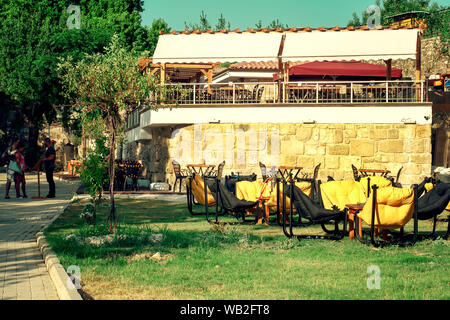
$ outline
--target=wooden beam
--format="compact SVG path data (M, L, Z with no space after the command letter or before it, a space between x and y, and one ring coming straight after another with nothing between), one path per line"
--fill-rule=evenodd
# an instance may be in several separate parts
M387 69L386 70L386 80L389 81L392 79L392 59L387 59L389 60L384 60L384 61L386 64Z
M417 38L416 55L416 80L419 81L421 80L421 36L421 32L418 32ZM417 92L416 96L418 101L422 100L421 99L421 92L420 87L421 89L420 83L418 83L416 92Z
M164 85L165 84L166 76L166 66L164 63L161 67L161 74L160 79L161 77L160 81L161 85Z
M283 34L281 39L278 53L277 57L278 61L278 78L277 83L278 81L278 93L279 91L278 98L278 102L281 103L283 89L282 91L282 83L284 76L284 67L282 61L282 56L285 42L286 34Z
M177 63L169 63L165 65L167 66L165 67L169 68L188 69L212 69L214 68L214 64L195 64Z

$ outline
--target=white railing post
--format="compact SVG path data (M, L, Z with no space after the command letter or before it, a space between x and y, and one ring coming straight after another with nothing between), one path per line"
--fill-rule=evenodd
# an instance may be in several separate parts
M350 90L351 88L350 97L350 103L353 103L353 82L351 82Z
M275 105L276 101L276 83L273 83L273 102Z
M233 87L232 94L232 100L233 102L231 103L235 104L235 83L233 83L232 89Z
M421 97L421 102L424 102L424 89L423 91L424 87L424 82L425 81L421 80L421 95L420 93Z
M389 81L386 81L386 103L390 102L389 101L389 89L388 91L389 87Z
M286 83L284 82L282 82L283 90L282 101L283 103L287 102L285 100L286 87Z
M196 104L196 85L194 82L193 89L193 104Z
M316 103L319 103L319 83L316 83Z

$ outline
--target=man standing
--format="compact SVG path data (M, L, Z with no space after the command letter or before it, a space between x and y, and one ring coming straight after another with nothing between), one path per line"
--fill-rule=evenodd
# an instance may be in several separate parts
M49 185L49 194L45 197L50 198L55 198L55 184L53 178L53 173L55 166L55 150L52 144L52 142L49 138L45 138L44 142L47 148L44 155L46 157L42 160L44 161L44 165L46 176L47 181Z

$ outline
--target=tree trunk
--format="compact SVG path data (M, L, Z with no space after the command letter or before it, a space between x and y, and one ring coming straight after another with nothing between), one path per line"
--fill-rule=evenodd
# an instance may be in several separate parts
M115 120L113 115L110 115L111 120L110 121L111 126L110 137L110 146L109 165L110 187L110 211L109 216L106 223L109 233L115 233L116 230L117 220L115 209L114 188L115 165L114 167L115 159L115 155L116 133L116 125Z

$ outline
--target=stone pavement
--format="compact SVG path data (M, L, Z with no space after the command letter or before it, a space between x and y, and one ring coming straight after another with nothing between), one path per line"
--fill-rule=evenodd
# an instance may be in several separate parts
M71 199L78 185L55 180L56 186L56 199L40 199L34 200L30 198L37 195L37 174L26 174L27 199L16 199L14 183L11 187L9 200L4 199L5 191L6 174L0 172L0 300L12 299L16 300L57 300L58 296L36 243L36 233L51 223L56 216ZM45 174L41 174L41 196L45 196L48 192L48 185L45 179Z

